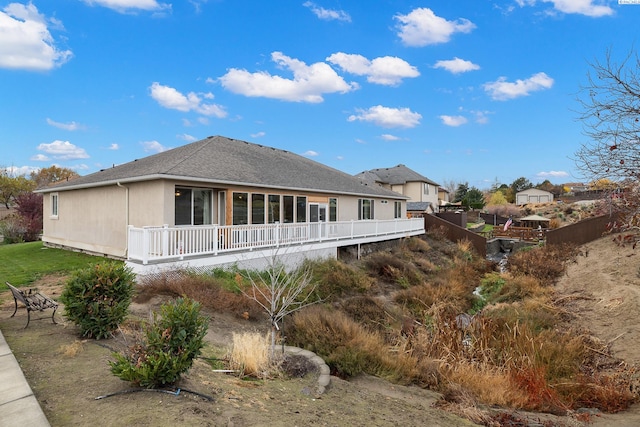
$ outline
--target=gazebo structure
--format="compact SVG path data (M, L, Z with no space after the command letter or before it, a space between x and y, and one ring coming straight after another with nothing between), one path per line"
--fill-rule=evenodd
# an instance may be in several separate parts
M530 215L519 219L520 226L524 227L533 228L540 228L545 229L549 228L550 219L534 214L535 215Z

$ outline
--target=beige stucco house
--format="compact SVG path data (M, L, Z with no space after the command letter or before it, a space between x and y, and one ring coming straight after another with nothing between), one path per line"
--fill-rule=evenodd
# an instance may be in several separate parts
M161 262L193 256L218 256L226 253L291 244L313 243L318 248L333 238L333 253L339 244L347 245L366 235L393 239L390 228L406 230L406 197L390 189L369 183L291 152L219 136L215 136L39 190L44 196L43 240L45 244L112 256L142 263ZM410 233L419 234L414 223Z
M407 202L407 211L414 214L419 213L423 214L437 212L439 205L439 184L401 164L394 167L374 169L362 172L355 176L361 179L375 183L383 187L403 195L409 198Z

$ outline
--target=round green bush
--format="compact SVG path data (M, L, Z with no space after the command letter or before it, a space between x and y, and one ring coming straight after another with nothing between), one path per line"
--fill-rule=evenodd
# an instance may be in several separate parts
M82 336L98 339L110 337L127 315L134 291L135 275L129 267L119 262L104 262L88 268L75 271L67 282L59 300L65 305L64 310L65 316L80 328Z
M163 304L159 315L154 313L153 321L145 327L146 340L135 344L124 354L114 352L115 362L109 362L112 373L123 380L131 382L135 385L150 388L172 384L178 380L181 374L189 370L193 363L193 359L199 355L204 344L204 340L208 327L208 318L200 314L200 304L187 298L178 298L175 302Z

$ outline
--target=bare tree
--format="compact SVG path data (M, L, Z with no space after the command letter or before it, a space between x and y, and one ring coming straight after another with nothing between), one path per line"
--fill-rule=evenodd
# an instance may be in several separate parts
M579 118L583 124L585 134L590 138L589 142L583 144L576 154L576 164L584 175L594 181L602 178L606 178L618 181L628 179L636 181L640 176L640 62L637 54L632 51L619 63L612 58L612 51L607 50L604 61L596 61L590 64L591 70L588 74L588 83L581 88L578 100L581 106Z
M284 263L278 258L277 253L269 257L267 268L263 271L250 271L245 275L252 285L249 291L242 290L243 294L259 304L269 316L271 324L271 354L273 358L277 332L280 328L279 324L286 316L318 301L310 299L316 286L312 279L312 270L307 264L303 264L294 270L288 272Z
M581 172L593 182L606 179L616 182L603 200L609 214L615 214L615 222L612 221L611 231L637 231L640 225L640 59L633 50L620 62L616 62L610 49L606 52L604 61L596 61L589 64L592 69L588 74L588 84L582 87L578 100L582 108L579 119L583 122L584 132L591 140L583 145L576 154L576 163ZM635 244L638 240L637 233L630 239Z

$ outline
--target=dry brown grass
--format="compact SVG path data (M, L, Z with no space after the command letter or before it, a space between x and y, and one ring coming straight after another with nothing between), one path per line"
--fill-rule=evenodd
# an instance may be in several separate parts
M317 285L315 291L318 298L323 301L328 301L351 295L363 294L369 290L375 282L374 278L367 275L365 271L337 260L332 259L319 262L307 261L307 264L313 272L313 280Z
M233 292L225 288L225 284L214 277L183 272L175 272L170 276L163 276L159 275L146 277L137 287L134 302L145 302L155 295L165 295L173 297L185 296L197 301L205 308L217 311L229 312L246 319L257 319L262 312L262 308L255 302L240 293Z
M411 379L416 366L416 361L404 354L399 354L392 352L382 336L376 332L368 330L342 312L329 309L322 306L312 306L304 310L295 313L285 332L288 339L292 344L309 349L322 356L331 368L333 373L339 376L348 377L364 372L387 379L405 382Z
M76 340L72 343L67 345L61 345L57 351L66 357L74 357L80 353L84 350L84 345L83 341Z
M228 355L228 362L230 369L238 370L241 376L249 376L257 378L266 378L270 377L277 371L279 361L270 358L270 334L263 335L255 332L245 332L243 333L233 333L233 339L232 346Z
M507 265L509 271L516 275L520 274L533 277L539 280L542 285L547 286L553 285L564 273L566 269L566 263L571 260L575 259L578 253L576 245L562 244L560 245L547 245L524 251L519 251L509 257Z
M565 312L553 302L553 285L575 253L575 247L543 247L514 254L509 263L509 273L487 278L488 264L474 254L469 241L453 244L433 239L440 234L436 228L424 239L408 239L397 249L372 254L359 263L349 265L336 261L318 264L315 277L324 289L321 293L331 305L315 305L302 310L287 319L283 333L288 344L310 349L323 357L335 375L349 377L363 372L401 383L410 383L443 391L448 405L471 419L488 421L476 406L481 404L559 413L580 405L600 408L604 411L616 411L631 403L629 375L596 375L596 363L591 361L595 346L581 333L561 324ZM200 278L187 277L144 285L140 290L173 295L187 295L214 309L242 313L249 302L240 295L228 291L210 277ZM246 374L259 376L271 369L257 363L266 353L264 337L243 338L248 344L237 343L243 354L235 366ZM457 315L469 312L474 303L473 290L485 280L503 281L490 296L489 304L467 322L458 322ZM372 293L390 289L394 292L383 296Z

